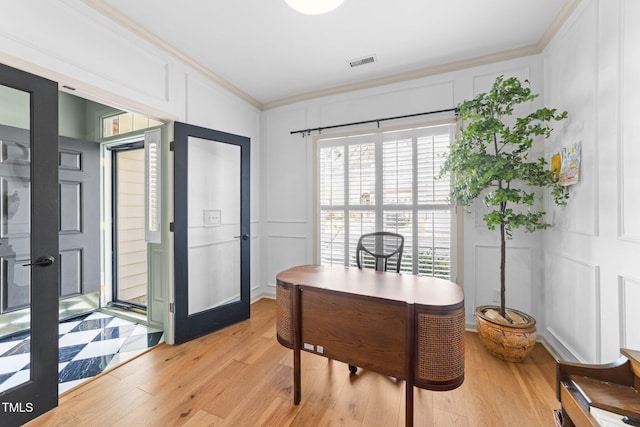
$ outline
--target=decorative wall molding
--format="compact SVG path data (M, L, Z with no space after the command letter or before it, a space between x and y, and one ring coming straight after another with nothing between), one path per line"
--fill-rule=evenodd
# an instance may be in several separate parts
M230 92L254 106L260 108L261 104L256 100L239 89L181 51L156 36L150 31L144 28L102 0L80 0L84 3L143 39L172 56L183 62L204 75L209 79Z
M506 265L507 283L506 287L508 292L507 301L507 306L533 314L532 306L535 275L533 261L533 248L526 246L513 246L507 245L507 261ZM500 246L496 244L475 244L474 249L474 266L475 272L474 277L476 282L474 300L474 306L497 303L494 293L496 289L500 288L499 270ZM481 255L483 251L496 262L488 263L486 259L483 260ZM519 261L523 261L526 265L513 265ZM495 283L492 286L485 283ZM524 278L527 280L516 280Z
M551 151L578 142L582 145L580 178L579 182L571 187L572 196L567 206L557 207L547 200L546 207L548 213L554 216L555 229L568 233L594 237L599 235L600 211L598 145L598 92L599 83L598 60L598 20L597 1L584 1L571 20L554 40L555 49L546 56L545 101L549 106L569 111L569 119L554 133L553 140L559 143L553 147L546 146Z
M620 333L620 347L627 348L640 348L640 314L638 313L637 302L640 301L640 279L628 277L629 276L618 275L619 291L619 309L620 317L619 321Z
M269 224L308 224L309 222L310 221L304 220L276 220L270 219L266 221Z
M601 309L600 286L600 267L554 251L548 251L545 260L545 304L547 308L547 331L578 361L592 363L600 363L602 358L601 341ZM559 280L563 284L556 285Z
M316 167L308 164L310 145L300 141L300 135L290 135L292 123L307 123L307 108L293 110L273 112L270 116L269 125L266 131L269 144L265 150L266 169L265 167L267 185L266 190L266 222L274 224L306 224L308 220L308 202L310 197L316 197L309 194L311 174L308 167ZM292 194L296 196L295 200L291 198ZM291 161L291 159L299 159L299 161Z
M303 265L308 263L308 237L300 235L279 235L269 234L267 237L266 247L267 282L267 287L275 285L275 277L281 271L297 265Z
M640 101L635 92L637 75L640 71L640 61L637 52L640 47L640 38L632 27L635 23L629 24L631 17L635 17L640 12L640 8L636 2L627 0L622 2L620 33L621 44L619 66L619 105L620 111L618 128L620 132L620 137L618 141L618 168L619 202L619 234L622 239L634 242L640 242L640 226L637 219L640 214L640 201L637 196L637 183L640 176L637 166L637 161L640 157L640 150L637 143L637 133L640 128L637 124L637 117L640 112Z
M274 234L269 234L267 237L270 239L293 239L304 240L308 240L308 236L298 235L294 235Z

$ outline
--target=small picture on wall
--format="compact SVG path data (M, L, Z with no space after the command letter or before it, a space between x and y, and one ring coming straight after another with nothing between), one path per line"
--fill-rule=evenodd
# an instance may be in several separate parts
M578 142L568 147L564 147L560 152L556 153L551 156L551 170L555 173L558 180L561 185L566 186L572 185L577 183L579 179L581 148L581 144Z

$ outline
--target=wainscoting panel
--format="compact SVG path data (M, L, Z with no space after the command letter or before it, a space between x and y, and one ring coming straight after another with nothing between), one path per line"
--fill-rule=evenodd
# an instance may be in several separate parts
M54 64L63 64L71 77L82 78L89 74L96 80L117 84L131 90L130 95L133 99L139 94L161 101L166 102L168 98L167 90L168 68L166 60L159 55L157 50L147 44L137 42L127 33L122 32L118 26L80 2L75 2L68 0L46 1L37 5L37 12L25 13L25 6L18 2L13 4L9 3L3 5L3 14L24 19L5 19L0 30L0 38L10 51L13 46L29 56L33 62L43 66Z
M533 282L532 261L532 248L520 247L508 247L506 265L506 306L523 311L536 316L532 311L532 286ZM475 306L487 304L499 304L500 276L500 247L491 245L477 245L475 251L475 279L477 283L475 297Z
M453 81L448 80L440 83L429 84L391 92L374 93L364 97L352 97L346 100L340 100L322 105L320 109L321 122L318 126L329 126L388 117L393 117L451 108L455 107L454 98L454 88ZM413 123L437 119L439 116L425 116L406 119ZM357 131L358 127L351 126L347 128L336 130L342 132ZM393 126L402 122L397 121L385 122L383 126ZM440 118L451 117L450 113Z
M640 99L639 95L640 87L637 77L640 73L640 57L637 53L640 49L640 29L638 31L635 17L640 16L640 2L631 0L624 2L623 24L622 67L621 95L622 103L621 125L622 133L620 152L619 181L621 188L621 234L626 238L640 242L640 192L640 188L637 184L640 180L640 168L638 168L638 159L640 159L640 144L638 144L638 135L640 135L640 122L637 118L640 113Z
M186 99L185 116L188 123L248 137L252 139L252 150L257 146L253 142L257 139L258 111L226 90L195 73L186 72L185 77L185 93Z
M310 137L303 138L300 134L290 135L290 131L298 130L291 127L296 123L302 124L306 122L306 109L280 111L271 114L267 131L269 144L265 151L266 157L267 197L266 197L268 222L295 223L306 223L308 219L308 201L313 199L313 195L308 193L311 187L309 183L314 170L308 158L313 149L313 143Z
M267 239L267 275L268 273L267 283L270 288L275 287L276 279L276 275L281 271L299 265L308 264L307 243L307 238L303 236L289 236L279 235L281 236L270 235ZM276 291L272 289L274 296Z
M601 334L600 327L600 267L590 264L556 253L550 253L546 258L546 283L547 331L570 352L573 357L582 362L591 363L600 363L601 358L600 341Z
M592 0L578 13L579 17L569 25L568 31L561 32L554 42L556 49L551 51L545 61L545 81L544 106L568 111L568 119L555 126L547 147L547 155L551 155L573 144L580 144L581 148L579 182L571 187L571 201L565 207L555 207L548 196L545 207L551 220L555 225L554 230L558 230L592 236L599 235L599 170L597 114L598 72L598 32L596 2ZM614 148L614 142L609 140L608 147Z
M623 276L619 276L620 292L620 324L621 336L620 345L624 348L640 349L640 311L638 308L638 303L640 300L640 279L634 279Z

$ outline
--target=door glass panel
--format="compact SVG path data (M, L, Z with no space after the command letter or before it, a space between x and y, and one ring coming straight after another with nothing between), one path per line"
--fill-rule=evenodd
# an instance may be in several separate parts
M240 266L241 236L241 152L240 146L192 137L188 138L188 314L190 315L241 300L241 270Z
M30 329L31 278L30 267L22 265L30 263L31 251L30 243L31 231L31 194L30 155L31 151L30 94L19 90L0 85L0 284L0 355L9 355L0 366L0 392L30 380L30 372L28 368L30 361L29 348L24 348L29 339Z
M144 190L144 160L145 152L142 148L115 152L117 156L115 176L117 180L116 186L117 190L116 198L117 208L116 228L117 244L117 264L116 297L117 301L127 302L140 307L147 307L147 247L144 234L145 203Z

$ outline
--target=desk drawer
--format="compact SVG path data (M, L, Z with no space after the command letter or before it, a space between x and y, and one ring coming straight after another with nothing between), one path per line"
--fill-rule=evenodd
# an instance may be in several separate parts
M562 407L565 413L571 419L563 422L567 426L575 425L580 427L587 426L599 427L599 423L590 415L588 407L585 407L580 400L577 394L578 392L572 389L568 384L563 382L560 389L560 398Z

